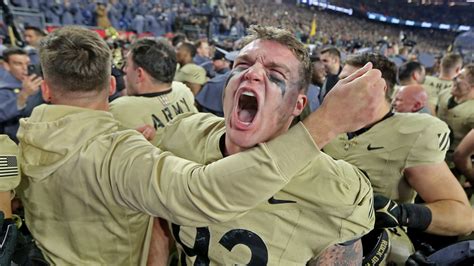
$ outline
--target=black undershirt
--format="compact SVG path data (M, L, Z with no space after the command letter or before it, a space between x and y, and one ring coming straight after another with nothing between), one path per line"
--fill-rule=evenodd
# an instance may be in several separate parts
M351 132L347 133L348 138L349 140L364 133L369 130L374 126L379 123L389 118L394 115L393 109L390 109L388 113L380 120L375 123L369 127L363 128L358 130L354 132Z

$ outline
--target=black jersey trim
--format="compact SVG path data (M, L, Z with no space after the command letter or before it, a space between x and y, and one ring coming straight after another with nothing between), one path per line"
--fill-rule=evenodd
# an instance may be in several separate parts
M145 97L155 97L171 93L172 92L172 88L169 88L168 90L157 92L150 93L138 94L134 96Z
M393 109L389 109L391 110L380 120L375 123L369 127L363 128L358 130L354 132L351 132L347 133L348 138L349 140L364 133L369 130L374 126L379 123L393 116L394 114L394 113Z

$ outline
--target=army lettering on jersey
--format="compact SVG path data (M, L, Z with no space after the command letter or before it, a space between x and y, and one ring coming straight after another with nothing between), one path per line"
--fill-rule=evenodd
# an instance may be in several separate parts
M191 109L185 98L182 98L176 102L173 103L168 106L164 107L161 111L166 120L164 124L157 115L153 114L151 115L152 117L153 125L155 129L161 128L165 126L165 124L172 120L175 117L180 114L187 112L191 112L195 111Z
M173 82L170 90L162 92L145 94L137 96L127 96L118 98L110 104L110 111L114 116L125 128L134 129L145 124L152 126L157 130L155 138L151 142L156 146L161 137L161 133L166 124L180 114L187 113L196 113L197 111L194 105L194 97L191 91L187 86L180 82Z
M449 91L452 87L454 83L450 80L443 80L437 77L431 76L426 76L426 77L425 81L423 85L428 95L428 102L434 106L438 105L438 98L441 93L445 91Z

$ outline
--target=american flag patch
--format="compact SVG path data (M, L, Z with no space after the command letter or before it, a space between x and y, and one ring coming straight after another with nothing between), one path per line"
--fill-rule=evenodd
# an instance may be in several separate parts
M17 176L19 174L18 169L17 159L16 156L0 156L0 178L13 177Z

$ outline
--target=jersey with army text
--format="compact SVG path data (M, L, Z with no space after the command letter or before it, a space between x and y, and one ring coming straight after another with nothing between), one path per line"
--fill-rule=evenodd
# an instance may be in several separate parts
M161 136L161 132L165 125L175 117L180 114L189 112L196 113L197 109L194 105L194 97L191 91L187 86L180 82L173 82L170 90L162 92L145 94L137 96L129 96L121 97L114 101L110 105L110 111L119 122L126 128L134 129L145 124L154 126L156 133L156 137L150 142L156 145Z
M331 245L357 239L371 230L374 222L374 216L372 202L372 191L369 181L361 171L346 162L334 160L321 152L312 163L294 177L284 189L246 214L228 222L197 228L171 224L170 228L177 242L181 262L191 265L304 265ZM163 141L159 147L196 162L207 163L223 158L218 146L224 133L224 124L222 119L207 114L184 115L171 122L164 132ZM173 143L166 141L167 135L177 135L182 141ZM229 187L228 190L247 190L243 187ZM299 156L296 154L288 154L288 156ZM249 164L243 160L242 164Z
M437 77L431 76L426 76L425 82L424 82L423 86L425 89L428 95L428 102L433 106L437 106L438 104L438 98L441 93L445 91L450 91L453 85L453 81L451 80L444 80Z
M414 190L403 177L404 168L442 162L449 145L449 130L446 124L440 120L427 114L409 113L394 113L393 115L379 122L366 131L349 139L349 134L342 134L324 147L324 152L336 159L342 159L358 167L367 173L375 193L381 194L401 203L412 203L416 194Z
M459 104L455 103L453 97L449 91L445 91L440 95L437 114L439 118L446 122L450 128L452 132L453 137L449 153L453 152L454 150L469 131L474 128L474 99L468 100Z

